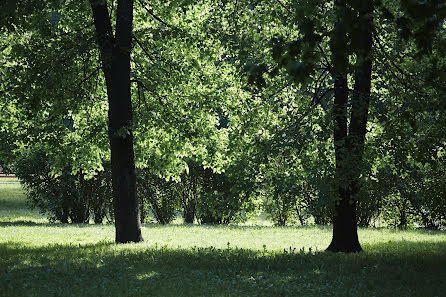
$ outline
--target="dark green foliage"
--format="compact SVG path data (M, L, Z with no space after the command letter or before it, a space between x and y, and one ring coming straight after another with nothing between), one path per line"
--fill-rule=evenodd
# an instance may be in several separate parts
M111 175L111 170L109 162L104 163L104 170L99 172L94 176L87 179L83 178L79 179L79 185L90 206L91 211L95 223L100 225L103 221L103 219L109 216L109 219L114 219L113 204L111 201L112 194Z
M363 199L358 202L357 213L357 218L358 226L363 227L373 226L375 220L379 217L381 209L381 203L380 199L371 195L366 195Z
M406 40L413 39L421 51L426 52L432 50L432 41L440 34L443 23L446 17L446 6L443 0L424 1L404 0L401 3L401 7L404 14L396 19L396 23L400 30L401 37Z
M131 98L135 114L133 119L115 127L122 140L132 129L135 136L136 166L149 169L138 172L138 190L142 218L147 219L150 211L158 222L167 224L181 209L186 223L227 223L243 218L255 208L251 196L266 197L264 208L277 225L300 223L331 224L337 199L336 187L353 193L346 201L358 201L356 217L358 226L370 226L377 222L400 228L421 227L435 229L444 228L446 214L444 166L445 138L445 121L446 42L444 22L446 7L444 1L340 1L330 2L317 0L299 1L228 1L206 2L157 1L134 1L135 26L131 36ZM51 203L42 198L38 207L51 210L54 220L83 222L93 215L98 224L110 210L109 170L96 172L108 154L106 86L100 67L108 63L98 63L98 48L94 44L95 31L88 1L26 1L6 0L0 10L1 45L0 60L0 159L9 162L17 148L40 141L46 149L43 177L36 178L33 187L51 193ZM360 80L361 66L367 59L373 66L372 76L366 75L373 88L355 86ZM345 101L334 103L337 74L343 74ZM366 33L373 30L373 44L369 56L363 44ZM339 131L341 121L351 129L336 139L332 131ZM98 1L104 5L102 12L113 11L111 19L117 18L110 1ZM129 86L122 87L123 79L116 79L114 91L128 90ZM334 175L336 147L338 151L339 173ZM361 111L364 104L370 94L370 112ZM128 44L114 48L118 51L129 48ZM35 165L28 165L30 174L34 174ZM95 174L87 179L82 173ZM283 166L275 166L280 158ZM124 109L116 108L118 116ZM335 112L339 118L333 123ZM123 174L128 170L115 170Z
M109 168L92 177L88 177L81 172L74 174L71 172L71 168L67 167L57 176L52 172L51 161L46 153L40 148L33 148L35 149L25 151L17 161L14 166L16 174L25 188L28 200L31 207L38 208L41 212L46 214L51 221L59 221L63 223L88 223L91 216L94 218L95 223L102 223L103 219L111 212L111 178Z
M333 193L330 186L331 181L327 178L320 180L316 178L308 179L307 180L292 176L288 177L281 176L276 178L275 183L270 186L270 193L264 204L264 209L276 226L283 226L296 223L303 225L307 225L312 217L315 224L320 225L326 225L332 222L333 210L333 206L332 197Z
M415 219L413 206L408 198L400 195L401 194L394 194L394 195L386 197L381 214L384 221L388 227L405 229L410 227L414 227Z
M140 202L141 221L144 222L148 215L149 208L151 210L157 222L163 224L168 224L174 219L179 206L179 197L177 191L177 184L173 181L168 181L150 172L146 169L137 169L137 189Z
M376 221L382 213L383 207L383 203L384 199L388 193L387 189L384 183L380 183L376 181L376 175L372 178L368 177L363 179L361 185L361 189L358 195L357 218L358 226L363 227L375 226Z
M306 199L308 200L307 205L307 212L313 217L315 225L326 225L331 224L334 210L333 207L333 200L331 197L330 193L325 191L324 187L319 189L314 195L309 194Z
M264 208L266 212L273 221L276 226L284 226L291 222L294 222L298 213L303 219L302 207L299 206L302 193L302 187L295 181L299 180L293 176L279 175L277 176L273 176L271 180L271 185L267 191L268 193L267 199L264 204Z
M181 182L177 184L177 188L180 199L184 222L189 224L194 223L195 217L196 217L197 205L199 198L200 192L202 188L203 176L203 169L201 165L193 161L189 161L188 166L189 170L181 175Z
M179 181L167 180L149 172L149 169L137 169L137 182L138 194L140 201L140 208L142 221L146 220L150 210L158 223L167 224L173 220L180 209L183 211L183 218L185 223L192 223L196 220L202 224L227 224L234 221L241 221L246 220L248 214L254 211L254 205L250 199L245 198L246 194L242 191L235 191L234 183L230 179L227 174L214 172L211 168L204 169L203 166L194 161L188 161L189 170L184 172Z
M244 199L245 195L241 192L234 192L234 184L226 173L216 173L210 168L201 170L202 177L201 180L202 181L200 194L197 203L197 214L196 212L197 220L202 224L227 224L237 219L242 220L247 218L242 214L253 210L251 208L252 205Z

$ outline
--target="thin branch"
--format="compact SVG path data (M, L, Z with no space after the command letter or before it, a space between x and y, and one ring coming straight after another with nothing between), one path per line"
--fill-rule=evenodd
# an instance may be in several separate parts
M155 96L158 100L161 105L165 108L167 108L166 104L163 102L163 98L157 93L151 90L141 81L137 79L133 79L129 82L136 83L139 85L148 92Z
M152 94L157 98L161 105L165 113L166 112L176 123L180 123L184 124L188 122L184 119L182 120L175 116L162 100L161 96L155 92L151 90L141 81L137 79L132 79L131 81L132 83L136 83L144 90ZM179 132L180 131L186 135L187 137L191 137L195 136L193 131L192 133L187 127L185 127L181 128L181 126L177 126ZM148 112L150 112L150 110L148 107L144 94L144 92L142 92L142 96L144 100L145 105Z
M139 82L137 85L138 104L138 113L140 119L141 117L141 107L140 109L141 103L141 88Z
M149 52L147 48L145 48L145 47L133 33L133 38L136 42L138 45L146 55L146 56L154 62L156 61L155 57ZM156 64L160 69L170 75L172 74L169 71L162 67L157 64Z
M293 14L293 12L279 0L275 0L280 6L286 10L289 14Z
M391 64L403 77L401 81L405 87L420 95L424 96L428 96L428 94L424 92L420 92L414 89L411 85L407 84L404 80L404 77L409 77L417 80L423 84L424 86L429 85L429 83L422 79L418 74L414 74L408 73L398 65L390 55L385 49L381 39L380 38L378 34L378 32L374 31L373 34L375 38L374 39L379 48L383 54L387 56ZM435 88L433 89L438 89L442 91L446 91L446 90L443 86L437 85L436 86L430 85ZM398 57L401 59L408 55L409 54L405 54L405 55Z
M317 99L316 98L322 86L322 82L325 81L325 80L330 73L327 71L325 71L321 73L321 75L317 78L316 82L316 86L317 86L313 95L313 97L312 101L314 105L313 106L317 105L325 94ZM320 84L318 83L321 82Z
M102 66L97 66L93 72L91 73L86 77L77 83L78 86L82 85L85 82L89 80L92 76L100 71L101 67Z
M425 82L415 75L406 73L403 69L402 69L395 63L390 55L385 51L384 47L381 43L378 36L377 37L375 33L375 39L376 43L383 54L389 59L390 63L402 76L402 78L400 78L396 75L389 68L387 63L379 62L392 73L394 77L400 81L403 85L405 87L415 93L423 97L425 97L429 95L425 92L419 91L415 88L406 82L405 77L411 77L416 79L422 82L422 83L426 83Z
M285 89L290 86L290 84L286 84L284 85L274 92L272 94L268 95L268 99L271 99L272 98L281 92Z
M111 3L110 16L113 16L115 5L115 0L112 0Z
M312 104L313 106L317 106L315 105L320 104L321 100L330 92L334 91L333 87L328 89L323 92L325 93L323 93L316 99L318 100L313 101Z
M415 74L411 74L406 72L400 67L399 67L386 51L380 40L379 36L378 36L375 31L375 39L376 43L384 54L388 57L391 64L404 76L414 77L417 78L417 75Z
M144 91L142 92L141 92L144 104L146 108L147 112L150 112L150 109L147 102Z
M155 59L151 54L142 44L137 37L133 34L132 35L133 38L139 46L148 57L153 61L155 61Z
M329 71L330 69L331 71L332 67L325 52L322 47L318 44L318 48L321 52L323 55L324 59L326 63L326 66L324 63L323 65L328 68Z
M97 92L98 86L99 77L100 75L100 71L97 71L96 79L95 81L95 85L94 94L98 93Z
M236 0L234 5L234 9L232 14L231 17L234 17L236 15L238 3L238 0ZM239 19L236 19L236 23L237 21Z
M174 27L163 20L155 14L153 10L147 7L147 3L143 3L143 0L139 0L139 1L142 6L154 19L158 21L164 25L168 27L174 28Z

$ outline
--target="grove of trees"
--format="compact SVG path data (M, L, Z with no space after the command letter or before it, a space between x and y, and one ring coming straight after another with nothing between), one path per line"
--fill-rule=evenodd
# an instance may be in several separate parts
M148 218L149 210L159 223L169 223L180 209L186 223L226 223L245 220L261 208L278 226L294 222L333 225L333 239L327 250L338 252L361 252L357 231L358 226L371 226L377 221L396 227L415 226L436 229L444 227L446 222L445 130L446 112L446 7L445 1L389 0L296 0L209 0L200 1L178 0L56 0L5 0L0 8L0 162L11 167L22 180L32 205L47 213L51 219L62 222L115 221L116 242L142 242L141 220Z

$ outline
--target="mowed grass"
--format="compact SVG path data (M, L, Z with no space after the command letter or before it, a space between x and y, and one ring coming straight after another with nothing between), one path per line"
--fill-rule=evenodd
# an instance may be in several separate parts
M49 221L36 210L31 210L27 207L25 194L21 187L16 178L0 178L0 222L25 222L40 223L47 222Z
M8 185L0 184L0 296L446 296L446 232L410 231L396 231L384 229L359 229L359 235L364 249L364 253L349 255L322 252L330 243L331 227L296 227L232 226L167 225L145 224L142 231L146 242L137 244L114 244L114 227L110 225L75 225L51 224L38 213L26 209L25 198L18 184Z

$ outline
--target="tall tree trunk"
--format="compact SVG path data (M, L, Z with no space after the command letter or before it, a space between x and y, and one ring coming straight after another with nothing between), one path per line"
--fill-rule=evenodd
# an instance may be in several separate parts
M372 17L373 7L369 2L359 8L359 17L357 27L352 30L359 30L353 36L361 38L359 43L360 47L357 52L357 57L360 62L354 76L355 82L351 105L351 117L347 134L347 110L346 106L348 101L347 76L345 69L338 70L335 79L335 94L333 114L334 120L334 133L337 189L338 195L335 205L335 213L333 221L333 239L326 251L341 252L358 252L362 250L358 239L356 210L357 206L357 196L359 192L359 180L361 171L370 98L372 62L370 56L372 45ZM340 41L333 41L333 50L341 50ZM345 3L337 1L338 8L345 8ZM335 58L347 59L346 57L334 54ZM345 37L345 31L334 35ZM346 65L346 59L339 64ZM342 18L337 21L342 22Z
M359 243L357 232L356 213L356 203L353 199L352 194L352 190L350 186L349 174L350 168L349 139L347 133L347 105L348 99L347 74L338 74L335 80L335 94L333 114L334 120L334 135L335 149L336 171L336 183L338 196L335 202L335 214L333 220L333 235L332 242L326 250L336 252L354 252L361 251L361 247Z
M130 83L130 59L132 32L133 8L133 0L118 0L117 7L116 34L114 38L110 19L105 0L89 0L91 4L98 42L101 54L102 67L106 81L109 106L108 116L109 120L109 135L111 154L113 195L115 215L116 242L120 243L144 241L142 237L138 201L136 191L136 174L134 160L132 124L132 111Z

